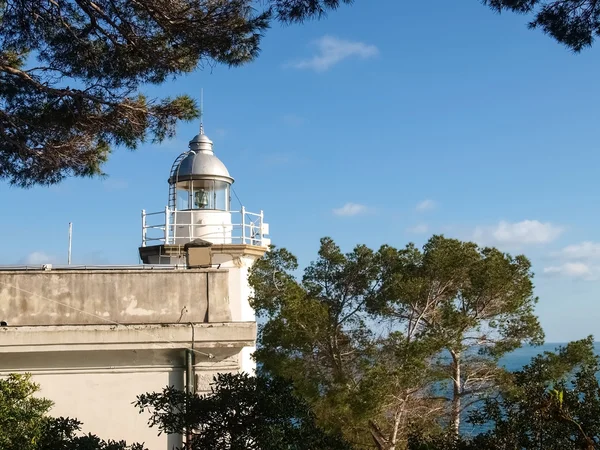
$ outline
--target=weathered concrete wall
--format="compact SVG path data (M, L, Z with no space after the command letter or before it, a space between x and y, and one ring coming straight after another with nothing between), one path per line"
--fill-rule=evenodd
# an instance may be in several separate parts
M56 402L51 414L75 417L84 422L83 431L97 433L100 437L144 442L150 450L169 450L181 445L181 436L156 436L157 430L147 427L148 413L140 414L131 404L138 394L160 390L169 384L181 389L184 383L185 349L195 349L195 387L200 392L208 392L214 375L221 372L253 371L254 363L249 356L255 345L256 325L253 312L248 303L250 292L247 282L248 271L255 259L266 250L249 246L214 245L213 264L222 264L221 269L174 270L170 269L54 269L47 271L0 270L0 321L9 322L7 327L0 326L0 377L13 372L29 372L41 386L41 394Z
M11 326L105 324L109 321L129 324L144 323L209 322L226 322L232 320L229 301L228 272L222 269L172 270L58 270L44 271L0 271L0 320L5 321Z
M138 395L148 392L159 392L168 385L184 389L185 349L194 348L196 389L203 393L209 391L213 376L220 372L237 372L240 366L240 349L255 342L256 324L235 322L217 324L189 324L112 326L108 325L0 327L0 378L12 373L32 373L34 381L41 385L40 395L54 401L52 415L73 417L83 422L83 431L98 434L101 438L142 442L151 450L173 450L174 446L181 447L181 435L157 435L158 429L148 427L149 412L140 413L132 404Z
M170 450L181 447L182 439L180 435L158 435L158 429L149 427L147 422L150 416L148 412L140 414L133 404L137 395L149 392L158 392L170 385L183 390L184 370L179 368L169 369L152 368L145 371L134 371L115 373L107 373L102 371L77 373L73 371L53 373L34 373L33 380L41 386L39 395L52 400L54 405L50 412L50 415L76 418L83 423L82 432L96 434L103 439L126 440L128 444L135 442L144 443L149 450Z
M229 292L234 292L238 294L231 298L231 305L232 317L234 321L256 321L255 313L248 302L253 293L248 282L248 278L251 268L257 259L263 255L266 249L258 247L254 247L230 245L218 245L213 247L213 262L229 270ZM246 372L253 374L256 369L256 363L252 358L252 354L255 350L254 346L242 348L241 357L241 369Z

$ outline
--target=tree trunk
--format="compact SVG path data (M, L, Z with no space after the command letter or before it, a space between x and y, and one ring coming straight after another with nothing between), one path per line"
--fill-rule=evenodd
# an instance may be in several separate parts
M462 388L461 381L460 352L450 351L452 358L453 395L451 409L451 428L454 434L458 436L460 425L461 401Z
M375 445L378 450L395 450L395 443L391 443L386 437L382 431L373 420L369 420L369 425L370 429Z

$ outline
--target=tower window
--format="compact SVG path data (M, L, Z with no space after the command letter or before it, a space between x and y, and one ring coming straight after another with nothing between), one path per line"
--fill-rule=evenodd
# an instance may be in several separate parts
M192 180L178 183L177 192L177 206L179 210L212 210L229 211L230 203L230 184L224 181L216 180Z

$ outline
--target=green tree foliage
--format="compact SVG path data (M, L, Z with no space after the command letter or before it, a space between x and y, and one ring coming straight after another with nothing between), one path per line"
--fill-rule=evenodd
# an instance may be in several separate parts
M523 256L512 257L493 248L479 248L473 243L433 236L420 251L412 245L400 250L385 246L381 250L382 287L370 303L370 307L398 327L405 327L407 338L431 342L447 351L449 358L440 357L437 362L438 368L452 386L450 420L454 432L458 433L462 411L495 386L502 374L497 363L500 357L526 343L540 344L544 335L533 310L537 300L534 296L530 262Z
M320 420L328 428L343 432L354 443L366 445L372 442L370 427L376 440L394 446L401 437L398 430L412 418L428 418L427 410L419 402L420 385L415 381L424 379L423 349L405 346L400 335L380 334L376 322L377 318L366 312L367 299L381 288L381 271L377 254L363 245L357 246L350 254L343 254L338 246L328 237L321 240L318 260L305 269L302 281L296 280L292 273L298 268L296 258L284 249L273 249L254 265L249 279L255 293L251 303L259 316L268 319L259 326L259 346L254 355L263 373L292 379L297 389L313 406Z
M104 440L90 433L86 434L81 434L81 429L82 423L75 419L67 418L53 418L47 417L44 422L41 431L41 436L34 450L149 450L142 444L137 443L128 446L125 441ZM21 449L21 447L15 447L15 449Z
M330 394L334 397L338 394L335 387L357 384L354 375L360 375L360 368L368 363L373 350L373 334L361 314L365 309L365 297L373 290L377 269L373 252L363 246L357 247L351 255L343 255L331 239L322 239L319 254L319 260L306 269L303 283L298 283L291 274L297 267L296 259L284 249L268 252L265 257L257 262L249 280L255 291L253 305L260 316L269 315L269 321L260 328L261 347L255 353L264 371L275 373L288 377L301 373L306 377L298 385L310 399Z
M191 438L183 447L189 450L350 450L350 446L340 437L324 431L316 425L315 419L307 403L296 396L290 384L282 380L250 376L246 374L224 374L217 375L210 394L198 396L168 387L159 393L150 393L139 396L136 404L142 412L148 409L151 413L150 426L157 426L162 433L190 434Z
M178 75L191 72L203 64L219 63L236 66L253 60L259 53L261 38L273 20L290 23L321 16L327 11L352 0L267 0L258 3L248 0L0 0L0 177L20 186L57 183L66 176L91 176L100 174L113 146L121 145L134 150L147 136L158 141L173 135L176 121L193 119L197 114L194 102L187 96L157 100L148 99L139 92L144 84L159 84Z
M22 450L33 450L37 448L37 444L40 438L46 416L52 406L52 402L46 399L33 396L39 389L38 385L31 382L29 375L21 375L11 374L5 379L0 379L0 448L5 449L18 448Z
M530 28L539 29L574 51L579 52L583 49L592 45L595 37L600 34L600 3L595 0L482 0L496 12L510 11L522 14L530 14L534 17L529 24Z
M533 311L536 299L533 295L529 260L522 256L514 257L489 248L479 248L475 245L434 235L421 251L412 245L400 250L385 245L376 252L362 245L345 255L330 238L322 239L318 259L307 268L301 281L292 275L297 269L296 259L284 249L272 249L253 268L249 281L255 292L252 304L264 321L259 328L259 347L255 356L263 373L289 378L314 407L318 416L326 426L343 431L354 442L366 444L373 438L379 449L399 449L410 431L416 428L434 433L438 422L458 430L462 410L501 382L503 372L497 365L498 357L526 342L540 343L543 335ZM448 393L439 387L439 382L449 382L452 386Z
M47 415L53 404L50 400L35 396L40 386L32 382L30 375L11 374L4 379L0 379L0 449L5 450L146 450L140 443L129 446L123 441L105 441L92 434L80 435L81 423L75 419L65 418L53 418Z
M592 450L600 448L600 386L597 378L600 371L600 361L594 350L593 338L589 337L558 348L556 352L546 352L533 358L524 368L510 374L510 382L497 395L487 399L482 407L472 412L468 420L477 425L486 425L491 429L472 438L455 439L451 437L431 438L414 437L410 450L477 450L481 449L498 450L540 449L549 450Z

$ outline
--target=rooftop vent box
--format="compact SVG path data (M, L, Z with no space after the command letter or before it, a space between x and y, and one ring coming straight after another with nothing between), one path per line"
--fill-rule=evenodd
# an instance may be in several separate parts
M186 251L187 267L190 268L204 268L212 266L212 252L210 247L188 247Z

